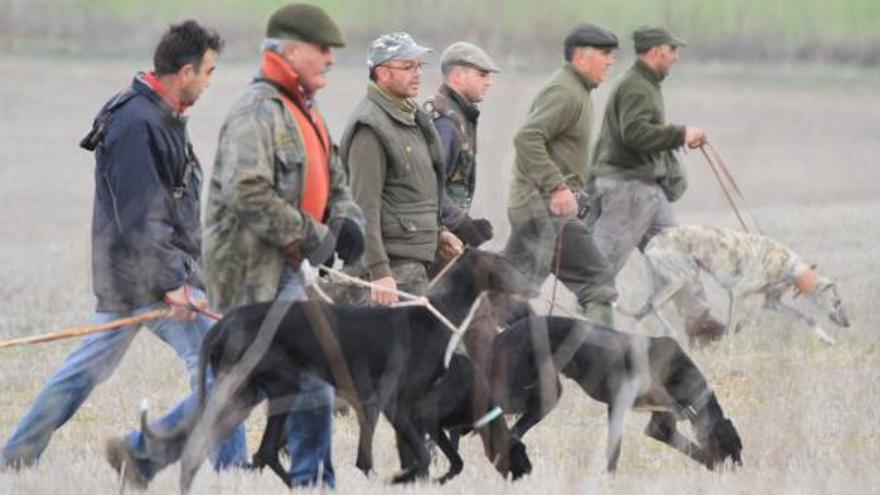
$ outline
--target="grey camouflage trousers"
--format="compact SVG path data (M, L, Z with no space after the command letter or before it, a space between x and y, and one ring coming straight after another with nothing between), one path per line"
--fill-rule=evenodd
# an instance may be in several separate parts
M653 236L666 228L677 225L669 202L660 186L636 180L622 180L600 177L595 180L599 208L598 217L593 228L593 236L596 243L612 265L615 275L623 268L633 250L637 247L641 252ZM696 321L709 317L709 306L702 285L698 282L686 286L674 296L673 301L679 313L685 320L687 328L691 328Z
M504 251L505 256L523 273L527 275L535 287L540 287L551 272L574 294L582 308L592 304L609 304L617 298L617 292L614 286L614 278L616 273L601 250L595 244L585 223L574 217L559 217L551 215L544 202L536 199L521 207L508 209L511 232ZM562 235L560 250L561 254L558 273L556 260L557 238Z

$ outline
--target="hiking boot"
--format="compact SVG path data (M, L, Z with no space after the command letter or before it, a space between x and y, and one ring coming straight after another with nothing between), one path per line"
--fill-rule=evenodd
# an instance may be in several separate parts
M687 321L685 325L685 331L688 336L690 344L698 347L702 347L719 340L724 336L727 327L708 313L708 312L695 319Z
M106 459L110 465L120 476L124 485L139 490L144 490L148 487L149 480L142 474L137 465L137 460L127 448L124 437L116 437L108 440L105 446L105 455Z

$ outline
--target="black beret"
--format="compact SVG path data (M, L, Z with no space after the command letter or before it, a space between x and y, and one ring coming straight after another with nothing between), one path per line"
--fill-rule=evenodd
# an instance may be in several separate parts
M266 38L293 38L323 46L338 47L345 47L345 40L338 26L322 8L313 5L297 3L285 5L273 13L268 22L266 33Z
M565 47L578 46L587 46L616 49L619 45L618 38L614 33L607 29L596 25L584 23L576 26L569 32L565 38L564 43Z

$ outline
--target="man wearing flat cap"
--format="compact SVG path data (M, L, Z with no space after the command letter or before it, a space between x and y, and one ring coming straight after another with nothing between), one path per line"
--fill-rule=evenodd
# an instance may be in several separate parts
M325 122L315 105L315 94L327 84L327 72L335 59L333 49L346 44L338 25L320 8L305 4L285 4L268 19L260 69L230 110L222 127L208 193L204 247L208 296L211 308L224 313L246 304L272 301L282 313L293 301L307 299L300 263L305 260L316 266L332 259L334 253L347 264L355 262L364 250L363 217L349 190L344 169L334 150ZM336 482L331 457L333 387L308 372L300 373L300 394L268 407L286 407L290 409L285 425L291 461L289 473L294 486L324 485L332 488ZM176 458L137 460L137 465L153 473Z
M636 30L633 35L637 60L612 90L605 112L591 173L599 200L599 215L594 227L594 238L613 266L616 273L622 268L635 247L643 249L651 238L663 229L676 224L670 205L683 194L686 186L683 170L674 151L685 145L696 149L705 143L705 133L699 128L668 123L665 118L661 84L678 58L678 49L686 44L662 27L644 27ZM697 283L679 292L674 301L685 322L686 333L702 343L720 337L725 327L711 315L701 286Z
M493 231L491 223L483 218L473 220L466 215L473 201L476 177L477 123L480 112L477 104L483 100L487 91L492 85L492 73L499 72L498 66L487 53L473 43L458 41L448 46L440 56L440 66L443 82L435 95L424 103L425 110L430 114L441 140L445 169L445 190L450 199L461 208L450 218L444 218L443 224L467 244L475 247L492 238Z
M363 210L366 228L366 245L361 272L377 287L371 291L370 298L374 304L390 305L398 302L397 290L419 295L425 292L428 280L427 270L439 252L442 259L450 259L461 252L462 242L442 225L443 208L456 208L444 194L444 164L438 136L429 116L414 102L420 88L423 58L432 49L419 45L409 34L400 32L383 35L372 42L367 59L369 79L366 96L358 104L350 118L340 144L340 153L348 170L354 199Z
M578 203L574 193L582 191L586 183L593 110L590 94L605 78L613 62L613 51L618 45L617 37L607 29L589 24L581 24L571 30L564 40L565 62L542 87L533 102L526 121L514 138L516 155L508 209L511 232L505 251L509 259L539 287L551 272L575 295L586 316L611 324L613 317L611 305L617 294L613 283L614 273L605 257L593 242L585 223L578 218Z

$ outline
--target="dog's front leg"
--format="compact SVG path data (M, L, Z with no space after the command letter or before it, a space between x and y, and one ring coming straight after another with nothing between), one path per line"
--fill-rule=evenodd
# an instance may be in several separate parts
M394 428L397 435L398 442L406 442L409 447L409 451L415 455L411 465L406 467L403 471L393 477L392 483L404 483L428 477L428 467L430 463L430 455L427 449L425 440L421 433L415 428L408 414L402 412L392 415L385 414Z
M666 413L654 412L650 421L643 432L649 437L666 444L672 447L696 461L702 464L707 464L702 449L697 445L679 433L676 427L676 421L675 416L671 413Z
M448 471L441 477L436 480L438 483L442 484L450 480L459 474L463 468L463 461L459 454L456 446L452 443L443 430L438 426L429 431L430 436L448 459L450 466Z
M776 304L768 305L769 308L789 317L797 319L805 323L821 341L829 345L833 345L837 342L823 330L815 319L799 310L780 301L779 300Z

